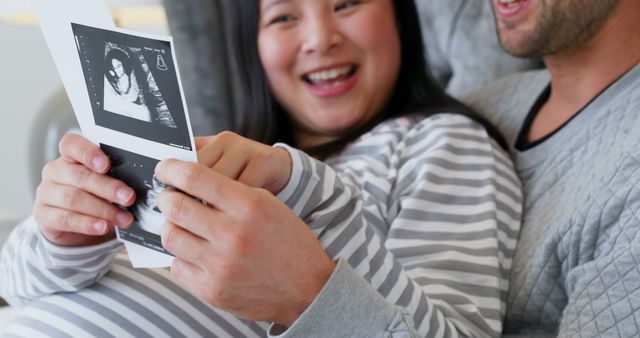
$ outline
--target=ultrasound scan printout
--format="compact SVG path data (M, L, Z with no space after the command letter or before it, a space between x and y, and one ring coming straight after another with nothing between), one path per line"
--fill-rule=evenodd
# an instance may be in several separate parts
M123 242L133 266L139 268L170 266L174 257L162 247L160 233L165 218L156 205L158 195L163 189L171 189L154 177L155 166L161 161L169 158L196 163L197 157L193 136L175 57L172 37L158 36L124 30L116 27L103 0L32 0L39 24L75 112L83 136L100 147L111 160L110 176L123 181L136 192L136 202L126 209L134 215L135 221L130 229L116 231L118 239Z
M175 69L169 42L157 40L71 23L78 50L92 107L95 123L100 126L171 146L189 150L191 146Z

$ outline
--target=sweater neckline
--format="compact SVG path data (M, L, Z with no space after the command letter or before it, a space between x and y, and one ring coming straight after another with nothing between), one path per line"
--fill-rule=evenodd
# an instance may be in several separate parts
M593 121L608 113L606 108L609 103L624 92L624 89L640 79L640 62L607 87L564 124L544 138L534 142L530 145L521 149L518 146L521 138L528 130L533 119L538 112L543 103L544 96L549 94L550 86L550 79L546 86L541 88L532 104L530 112L523 121L521 128L515 141L514 148L518 162L518 166L523 169L534 166L541 161L559 154L561 150L575 146L579 139L579 135L584 132L587 132Z

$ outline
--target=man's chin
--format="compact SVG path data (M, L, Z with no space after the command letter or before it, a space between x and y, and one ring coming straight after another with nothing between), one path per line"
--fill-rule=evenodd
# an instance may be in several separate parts
M539 45L535 40L522 34L515 34L514 32L510 32L508 35L501 32L499 38L499 42L502 49L509 54L516 57L522 57L526 58L533 57L541 57L543 54Z

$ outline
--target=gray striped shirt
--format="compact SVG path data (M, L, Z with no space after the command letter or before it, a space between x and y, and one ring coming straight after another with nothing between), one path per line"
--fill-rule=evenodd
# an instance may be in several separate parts
M312 229L329 255L338 261L338 266L320 294L298 320L283 336L366 336L394 334L401 336L500 336L508 278L520 223L521 203L520 185L507 156L488 136L483 128L465 117L451 114L440 114L426 119L415 116L399 118L383 123L323 163L284 145L293 158L292 179L278 197L294 210ZM245 321L205 304L173 282L167 270L134 270L121 252L121 244L114 241L93 247L70 248L53 245L39 233L37 224L30 217L13 232L0 257L0 294L14 304L26 304L25 308L4 334L8 336L84 336L119 337L266 336L270 324Z

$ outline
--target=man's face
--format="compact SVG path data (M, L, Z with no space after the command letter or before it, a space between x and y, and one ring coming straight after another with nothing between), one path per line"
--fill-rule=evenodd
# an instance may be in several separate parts
M533 57L548 56L572 49L586 42L596 34L621 0L490 0L494 9L500 43L505 50L511 54L518 56Z

